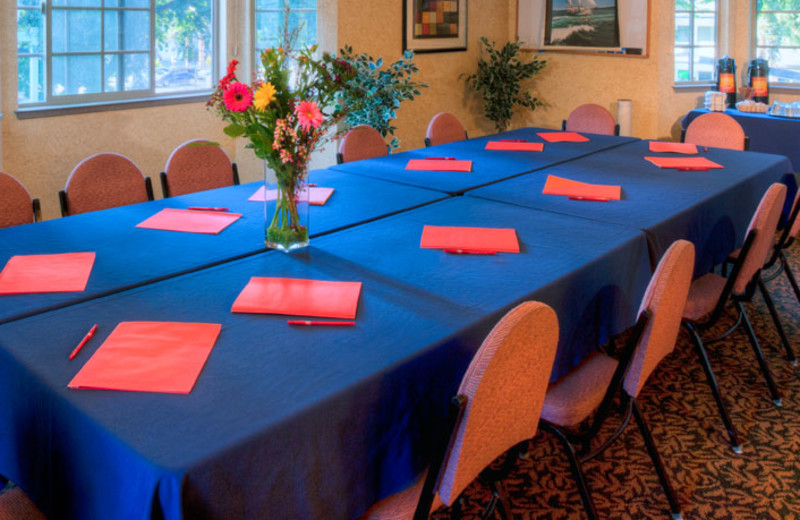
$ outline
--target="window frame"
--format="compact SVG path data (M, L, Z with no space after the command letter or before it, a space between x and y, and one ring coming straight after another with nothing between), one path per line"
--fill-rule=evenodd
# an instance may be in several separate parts
M702 13L707 11L699 11L695 10L695 0L691 0L691 10L679 10L675 6L672 11L673 22L672 45L672 66L673 68L672 79L674 87L705 87L714 84L714 80L708 81L691 79L687 81L677 81L675 71L675 49L690 49L690 55L689 63L690 67L690 79L694 76L695 69L694 56L696 48L702 48L695 44L695 14L698 12ZM676 19L679 13L688 13L690 20L690 24L691 44L677 44L675 40L677 29ZM714 9L715 31L714 55L719 57L722 46L721 4L721 0L713 0L715 5Z
M34 7L15 5L15 14L24 9L40 11L42 17L43 53L31 53L19 54L17 45L15 60L18 64L20 57L41 57L43 64L43 101L20 103L18 92L15 97L17 108L16 113L20 119L91 112L194 102L208 98L215 88L221 65L221 20L220 12L222 0L210 0L211 18L211 40L207 48L212 52L210 73L212 80L208 87L182 92L157 92L155 72L158 41L156 33L156 0L149 0L149 7L105 6L105 0L101 1L101 5L93 7L53 6L52 0L41 0L40 6ZM101 65L101 81L105 82L105 64L103 58L107 55L124 56L134 54L144 54L148 56L149 66L149 86L145 89L109 91L83 94L54 95L52 73L53 57L81 55L100 55ZM100 37L100 49L96 51L54 52L52 34L54 10L95 10L101 12ZM128 50L122 49L111 51L104 49L105 23L105 13L111 11L140 11L149 12L149 50ZM15 21L15 34L18 34L18 25Z
M750 56L750 60L758 58L758 51L759 47L765 48L790 49L797 49L800 53L800 45L794 46L776 46L772 45L758 46L758 23L757 25L759 11L758 6L758 0L751 0L750 39L750 45L749 50ZM800 78L798 81L793 83L779 82L769 82L770 92L774 89L785 90L800 90ZM763 12L772 13L787 13L800 15L800 5L798 9L790 10L766 10ZM770 71L772 67L770 64Z

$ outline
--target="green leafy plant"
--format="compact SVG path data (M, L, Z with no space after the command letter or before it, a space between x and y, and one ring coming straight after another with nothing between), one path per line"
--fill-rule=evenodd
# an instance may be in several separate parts
M535 56L528 62L521 61L519 57L521 45L519 41L506 43L501 49L495 48L495 42L481 36L480 41L482 45L481 57L478 62L478 72L469 75L461 74L468 86L482 96L485 104L485 116L494 122L498 132L505 131L508 127L513 114L514 104L533 110L544 104L537 98L532 96L522 83L539 73L547 63Z
M412 80L413 75L418 73L418 68L413 62L414 55L413 51L406 51L401 59L384 67L383 59L373 57L366 53L355 54L351 46L345 46L340 52L339 58L349 63L355 70L355 76L340 93L339 101L342 105L352 107L344 121L344 125L348 128L362 124L372 126L384 137L393 136L389 144L391 149L399 148L399 139L393 135L396 127L391 124L396 116L396 110L400 108L402 102L421 95L420 89L429 85Z

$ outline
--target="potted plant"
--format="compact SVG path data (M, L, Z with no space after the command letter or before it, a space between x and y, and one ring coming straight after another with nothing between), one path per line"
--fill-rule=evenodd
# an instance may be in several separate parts
M507 130L513 114L514 105L518 105L532 110L544 104L537 98L532 96L523 83L539 73L546 66L546 61L534 55L530 61L522 61L519 57L521 45L519 41L509 42L499 49L495 48L495 41L490 42L486 37L480 37L482 46L477 73L462 76L468 86L483 97L486 117L495 123L496 131L501 132Z
M396 127L391 124L396 115L396 110L400 108L402 102L421 95L420 89L429 85L415 81L411 77L418 72L418 67L413 63L414 51L405 51L401 59L384 67L383 59L373 57L366 53L355 54L351 46L345 46L340 52L339 57L351 65L355 71L355 75L341 93L340 100L344 106L355 107L348 112L344 120L345 130L361 124L369 125L375 129L385 138L389 135L393 136L389 144L390 149L399 148L399 139L393 135Z

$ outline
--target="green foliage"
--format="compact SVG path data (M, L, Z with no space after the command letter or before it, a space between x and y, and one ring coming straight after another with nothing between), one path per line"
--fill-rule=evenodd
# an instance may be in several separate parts
M155 21L157 40L159 48L166 50L170 40L177 42L179 54L188 62L196 61L200 51L197 45L197 40L201 38L206 49L210 48L212 35L211 18L211 9L212 5L210 0L157 0Z
M483 98L485 105L485 116L494 122L498 132L504 131L508 128L513 112L514 104L533 110L543 104L538 98L531 96L530 92L523 85L523 81L531 78L545 68L546 62L535 56L528 62L520 61L519 54L521 45L519 41L506 43L500 50L496 49L494 40L490 43L487 38L481 36L482 51L477 73L463 76L468 86L480 94Z
M401 59L384 67L383 59L373 57L366 53L354 54L352 47L346 45L340 52L340 58L349 63L355 71L355 76L339 94L339 102L343 105L351 108L344 122L346 129L363 123L374 128L385 138L390 135L394 136L396 127L391 124L402 102L421 95L420 89L429 85L412 80L413 75L418 73L418 68L413 62L414 52L406 51ZM391 149L399 148L399 138L393 137L389 145Z

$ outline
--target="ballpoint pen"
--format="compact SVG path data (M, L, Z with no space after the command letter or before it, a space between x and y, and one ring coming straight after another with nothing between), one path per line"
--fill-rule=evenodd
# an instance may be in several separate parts
M452 248L443 250L447 253L456 254L468 254L489 255L493 255L497 253L496 251L487 250L465 249Z
M288 320L287 324L291 325L312 326L354 326L356 322L352 321L321 321L299 320Z
M600 197L578 196L570 196L568 198L571 200L598 201L607 202L611 199L610 198L604 197Z
M196 211L206 211L225 212L229 211L229 208L225 207L205 207L191 206L186 208L189 210Z
M71 353L69 356L69 360L72 360L79 352L88 341L92 338L96 331L99 326L95 323L77 346Z

